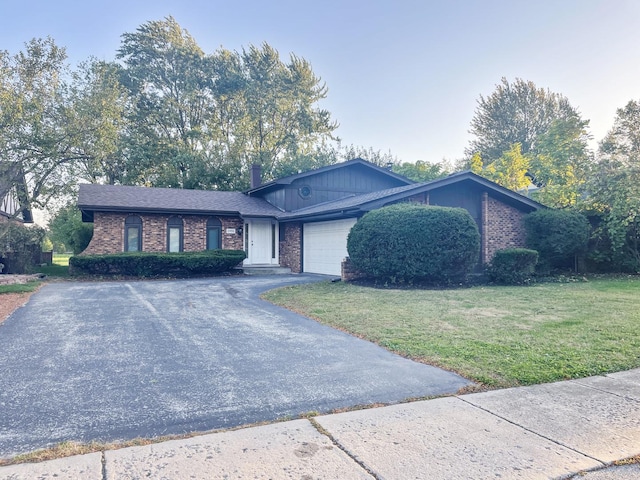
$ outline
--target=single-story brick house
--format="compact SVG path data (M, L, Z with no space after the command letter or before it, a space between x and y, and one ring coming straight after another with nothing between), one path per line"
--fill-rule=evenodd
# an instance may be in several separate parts
M252 169L252 188L245 192L206 191L89 184L80 186L78 205L85 221L94 223L94 235L84 254L113 253L127 251L194 251L217 248L244 249L247 254L244 266L280 266L290 268L292 272L303 272L340 275L342 259L347 256L346 243L348 232L358 219L368 211L399 202L416 202L432 205L462 207L468 210L477 223L481 234L481 263L488 263L498 249L525 245L523 216L543 205L467 171L426 183L418 183L361 159L353 160L260 184L260 169Z

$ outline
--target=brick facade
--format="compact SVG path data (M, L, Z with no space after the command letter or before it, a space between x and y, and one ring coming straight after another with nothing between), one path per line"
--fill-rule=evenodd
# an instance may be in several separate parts
M290 223L284 224L284 238L279 238L279 260L281 266L290 268L293 273L298 273L302 272L301 259L302 231L302 226L301 222Z
M120 253L124 251L124 225L126 217L130 215L126 213L114 213L94 212L94 231L92 239L83 254L97 254ZM141 214L137 215L142 219L142 251L149 252L167 252L167 221L171 215L163 214ZM178 215L183 221L183 251L201 251L206 249L206 225L211 216L187 215ZM243 250L243 237L237 233L237 228L243 227L244 223L242 219L237 217L212 217L220 220L222 227L222 249Z
M524 217L525 213L498 200L485 193L482 195L481 234L482 247L481 258L483 264L490 262L497 250L512 247L525 247ZM178 215L183 221L183 251L201 251L206 249L206 223L211 218L218 218L222 226L222 248L240 250L244 248L243 236L237 233L239 227L244 227L244 221L239 217L214 217L203 215ZM94 232L92 240L83 254L98 254L119 253L124 251L124 226L127 213L94 212ZM302 222L284 223L283 235L279 240L279 261L281 266L290 268L293 273L302 272L301 256L302 240ZM171 214L138 214L142 221L142 251L151 252L167 252L167 222ZM429 192L425 194L413 196L411 201L429 204ZM351 272L348 264L342 276L349 277L357 276L357 272Z
M349 257L346 257L341 264L341 281L351 281L362 278L364 278L367 276L355 268L351 261Z
M484 264L490 262L497 251L502 249L516 247L526 247L526 235L524 225L524 218L526 213L499 201L484 193L482 203L482 260Z

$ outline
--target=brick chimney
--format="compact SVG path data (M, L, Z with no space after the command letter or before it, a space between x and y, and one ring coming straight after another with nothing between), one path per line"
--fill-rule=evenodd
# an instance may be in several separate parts
M251 189L258 188L261 184L261 165L259 164L254 164L251 166L251 170L250 185Z

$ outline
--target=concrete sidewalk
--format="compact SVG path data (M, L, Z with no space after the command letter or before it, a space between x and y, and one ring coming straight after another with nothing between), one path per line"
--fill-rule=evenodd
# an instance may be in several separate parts
M88 479L105 480L149 478L158 479L425 479L531 479L570 478L580 472L589 471L583 478L589 480L640 479L640 465L609 467L613 461L640 454L640 369L573 381L464 395L323 416L200 436L188 439L67 458L47 462L0 467L0 479Z

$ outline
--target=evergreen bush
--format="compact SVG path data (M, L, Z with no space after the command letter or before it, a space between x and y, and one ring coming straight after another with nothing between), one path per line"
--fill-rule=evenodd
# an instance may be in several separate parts
M522 248L511 248L497 251L494 256L487 270L487 275L492 282L500 284L511 285L517 285L529 283L535 271L535 267L538 261L538 252L534 250Z
M450 283L463 281L477 263L480 246L480 237L476 223L465 209L411 204L398 204L369 212L360 219L351 230L348 238L347 247L350 259L354 267L373 279L392 283L401 282L417 282Z
M148 277L172 275L215 274L227 272L245 259L245 252L241 250L224 250L220 249L199 252L163 253L151 253L143 252L95 255L74 256L69 259L70 271L74 274L120 275L142 277Z

